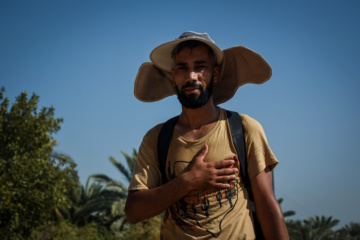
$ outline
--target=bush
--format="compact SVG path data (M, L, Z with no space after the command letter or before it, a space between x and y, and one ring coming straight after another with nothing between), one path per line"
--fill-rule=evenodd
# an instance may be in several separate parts
M2 88L0 92L0 200L0 236L4 239L18 239L29 236L31 230L42 224L53 215L59 205L66 204L65 194L67 190L71 188L72 181L68 181L76 176L75 165L66 158L55 158L51 156L53 147L56 143L52 135L60 130L60 124L63 120L60 118L54 118L54 108L43 108L38 113L37 106L40 97L34 94L28 101L27 92L20 93L9 111L9 99L2 96L6 89Z
M113 234L105 228L95 223L91 223L86 225L82 227L78 227L74 225L67 221L61 221L56 224L40 226L32 232L28 240L84 240L82 239L91 240L109 240L114 239Z

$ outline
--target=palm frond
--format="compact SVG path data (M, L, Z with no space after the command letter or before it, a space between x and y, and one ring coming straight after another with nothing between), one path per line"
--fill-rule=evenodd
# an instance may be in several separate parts
M296 214L295 211L289 210L290 211L283 212L284 219L286 217L292 216Z
M85 203L81 208L76 211L75 210L74 216L75 222L79 221L94 213L98 212L102 213L111 212L111 208L115 202L125 198L123 194L119 194L115 192L106 191L102 191L100 194L94 197Z
M136 150L137 149L133 149L133 152L131 157L126 153L122 150L121 152L125 158L126 160L131 173L133 173L134 168L137 158L138 154Z
M132 173L131 173L125 168L123 164L118 161L113 157L109 157L109 159L116 167L126 178L129 181L129 183L132 177Z
M92 180L94 181L101 182L105 183L105 184L110 181L114 181L111 178L104 174L93 174L88 177L88 182Z
M93 174L89 176L87 180L86 186L86 190L87 192L90 186L90 184L93 180L93 182L97 182L100 186L101 184L99 183L103 183L106 184L111 181L114 181L111 178L104 174Z
M122 192L126 192L126 194L128 190L127 187L125 187L122 183L118 182L116 183L110 183L106 185L105 190L112 191Z
M86 197L85 195L86 202L89 199L93 198L95 196L99 195L103 189L103 185L99 184L100 183L93 182L87 190L86 193Z
M132 173L133 173L134 168L138 155L137 151L135 151L137 150L133 148L133 151L132 158L128 163L129 166Z

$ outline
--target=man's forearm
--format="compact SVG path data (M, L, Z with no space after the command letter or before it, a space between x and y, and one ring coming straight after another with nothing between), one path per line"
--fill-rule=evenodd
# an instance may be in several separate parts
M157 215L162 212L174 203L179 200L187 194L189 190L185 183L184 178L181 174L180 176L165 184L153 189L142 190L136 191L130 191L128 197L125 208L125 213L128 221L132 224L139 222Z
M266 240L288 240L289 238L282 212L280 206L275 197L272 188L272 182L271 173L268 167L260 173L251 181L251 185L254 196L256 212L257 217L260 223L262 231Z
M266 239L275 239L288 240L289 238L288 234L281 209L278 203L275 198L273 199L263 199L263 201L268 201L265 203L260 205L260 204L256 207L257 211L256 212L264 235Z

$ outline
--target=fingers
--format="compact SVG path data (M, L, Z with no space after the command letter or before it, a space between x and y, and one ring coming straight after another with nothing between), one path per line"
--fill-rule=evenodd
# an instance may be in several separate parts
M230 175L219 176L216 178L216 182L224 182L231 181L237 178L236 174L228 174Z
M219 189L225 189L230 187L230 182L235 179L236 179L236 176L234 175L230 175L225 177L219 178L218 178L217 182L213 184L213 187Z
M214 185L215 188L220 189L226 189L230 187L230 183L237 178L236 174L229 174L231 175L218 176Z
M227 168L231 168L236 162L235 160L231 159L225 159L225 160L214 162L214 167L218 169Z
M230 187L230 184L228 183L217 183L214 187L217 189L226 189Z
M236 174L237 174L239 170L236 168L227 168L223 169L218 169L216 173L217 176L220 177L232 176L232 175L236 176ZM229 179L224 179L227 180Z

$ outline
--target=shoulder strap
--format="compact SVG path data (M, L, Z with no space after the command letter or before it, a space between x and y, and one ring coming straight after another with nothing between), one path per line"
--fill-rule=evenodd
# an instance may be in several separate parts
M255 205L248 173L248 167L247 160L246 147L242 122L241 118L237 112L228 111L228 110L226 111L229 123L231 133L233 142L239 159L240 165L240 170L243 177L244 184L247 190L249 195L249 199L253 214L254 224L255 231L257 240L263 240L265 239L262 232L260 224L257 219L255 211Z
M179 116L177 116L170 119L166 122L164 124L159 134L158 141L158 156L163 183L167 183L166 170L166 161L171 139L173 134L174 128L178 120Z
M253 200L253 197L251 189L250 181L247 169L248 169L245 140L244 136L244 132L241 118L237 112L234 112L226 110L227 115L229 123L232 139L239 159L240 165L240 169L243 179L246 188L247 188L249 195L250 199Z

